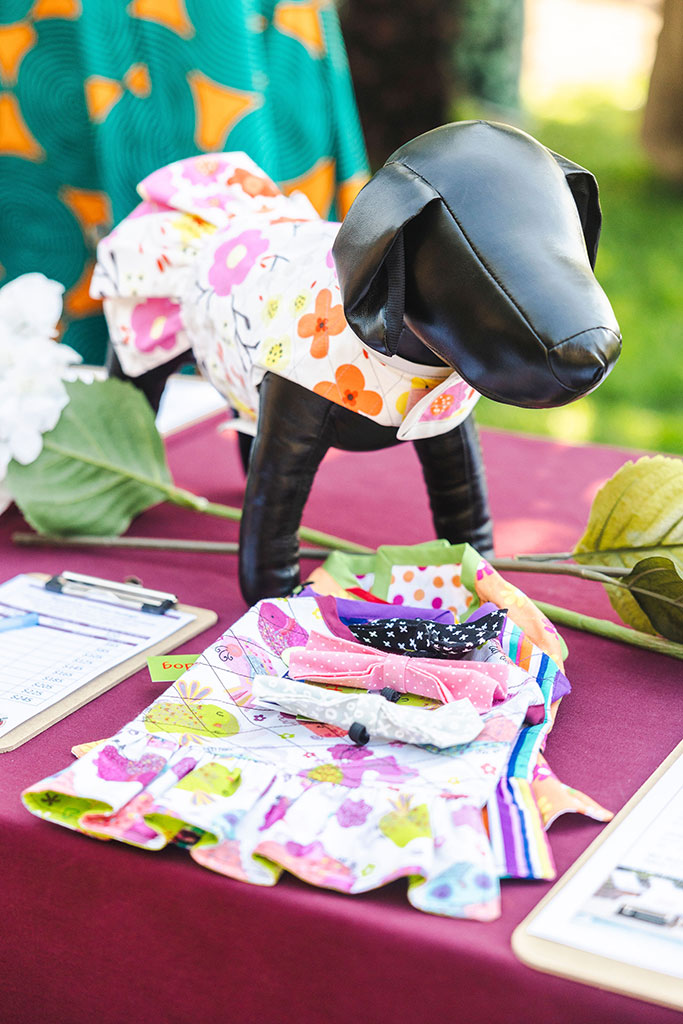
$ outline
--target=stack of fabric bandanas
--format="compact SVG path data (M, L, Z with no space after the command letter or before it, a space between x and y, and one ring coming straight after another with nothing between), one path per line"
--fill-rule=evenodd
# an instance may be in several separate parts
M490 920L500 915L500 878L553 878L554 868L544 828L560 813L575 809L603 821L612 816L588 798L558 782L541 753L559 699L570 691L561 667L565 647L550 623L518 589L505 582L471 547L439 541L410 548L383 547L372 556L332 555L299 595L260 601L209 647L189 671L112 738L90 747L74 764L29 788L22 796L28 809L44 818L100 838L112 838L155 851L173 842L187 847L195 861L231 877L258 884L274 884L284 869L313 884L350 893L364 892L405 876L412 906L442 915Z

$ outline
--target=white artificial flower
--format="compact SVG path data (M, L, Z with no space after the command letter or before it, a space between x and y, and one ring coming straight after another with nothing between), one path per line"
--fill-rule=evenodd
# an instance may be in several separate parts
M13 280L0 289L0 453L0 513L9 505L11 498L2 484L11 460L27 465L36 459L42 450L42 434L56 426L63 408L69 401L63 381L68 365L81 360L81 356L71 348L53 340L57 334L57 323L61 314L63 286L39 273L31 273Z
M44 339L55 338L57 334L57 326L62 310L63 285L47 278L41 273L28 273L9 282L0 289L0 324L18 337Z

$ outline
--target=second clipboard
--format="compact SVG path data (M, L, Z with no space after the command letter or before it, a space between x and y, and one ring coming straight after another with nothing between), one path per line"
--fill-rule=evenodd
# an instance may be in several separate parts
M675 840L683 826L683 746L681 742L563 877L512 933L512 949L522 962L538 970L683 1011L683 847ZM632 852L634 835L642 849L643 842L662 821L665 815L664 829L671 835L669 844L676 866L673 873L665 868L649 873L646 861L640 861L640 871ZM620 901L618 884L614 885L614 872L631 872L640 886L630 885L629 889L641 888L647 894L648 877L665 879L673 896L680 893L678 913L670 900L638 900L635 892ZM584 932L588 940L581 944L581 930L572 926L585 907L592 911L600 933L588 922ZM595 916L596 897L613 904L602 921ZM620 954L616 942L617 934L625 929L631 930ZM648 953L648 937L658 945Z

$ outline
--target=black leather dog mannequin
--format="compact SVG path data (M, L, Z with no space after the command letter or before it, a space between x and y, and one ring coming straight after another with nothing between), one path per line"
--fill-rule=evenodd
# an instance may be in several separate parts
M449 365L480 393L505 403L534 408L561 406L593 390L610 371L620 352L620 332L609 302L593 274L601 221L596 181L588 171L557 155L518 129L482 122L458 122L427 133L398 150L358 195L340 229L333 250L347 321L368 349L424 365ZM374 450L397 443L396 428L381 425L269 371L260 385L258 429L251 449L240 534L240 585L246 602L289 593L299 583L298 534L303 509L319 464L330 446L352 451ZM426 481L437 536L456 542L468 541L484 555L492 552L492 532L483 465L472 416L450 432L414 441ZM172 362L134 380L156 407ZM123 377L114 355L110 358L110 373Z

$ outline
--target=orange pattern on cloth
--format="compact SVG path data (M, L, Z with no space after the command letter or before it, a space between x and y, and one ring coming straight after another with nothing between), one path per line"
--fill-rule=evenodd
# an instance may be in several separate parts
M329 288L324 288L318 294L315 301L315 309L313 313L302 316L298 325L297 332L301 338L313 337L310 352L313 358L322 358L328 354L330 337L340 333L345 329L346 324L341 303L332 306L332 296Z
M335 371L335 382L323 381L313 387L314 392L353 411L364 413L369 416L377 415L381 411L382 403L382 398L377 392L365 389L365 380L360 370L355 366L348 364L344 364Z

